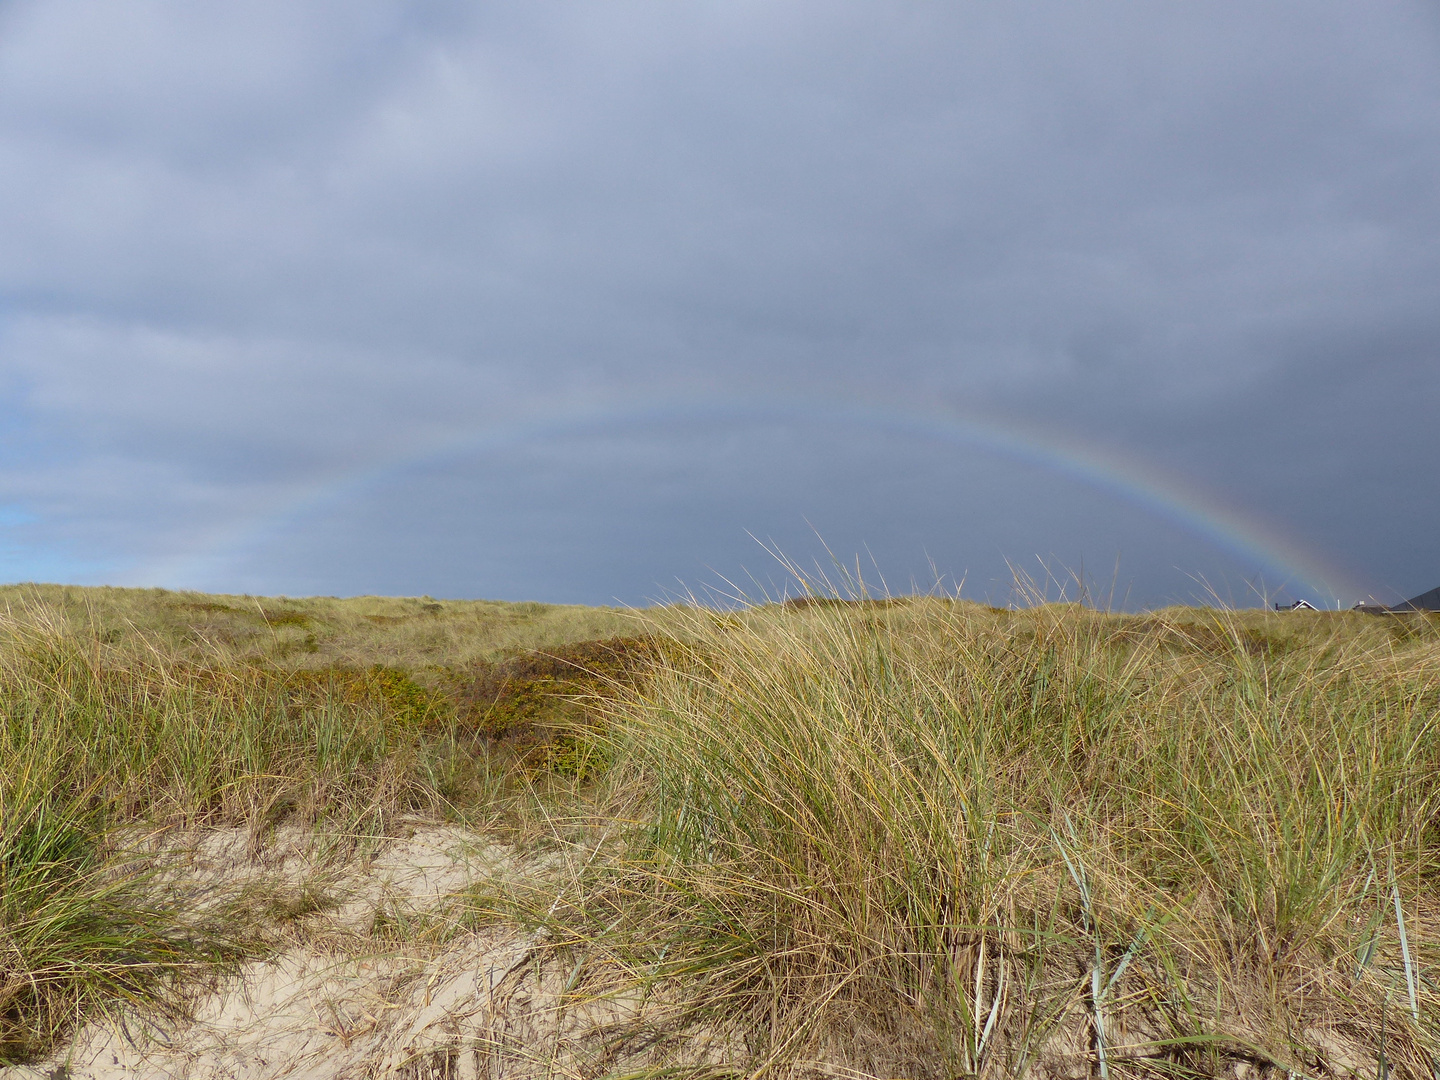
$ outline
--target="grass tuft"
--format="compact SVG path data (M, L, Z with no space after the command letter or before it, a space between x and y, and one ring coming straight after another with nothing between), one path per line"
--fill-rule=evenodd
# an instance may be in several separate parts
M114 1014L125 1004L138 1004L174 1013L183 1009L182 977L231 965L244 945L154 894L150 861L112 848L85 800L67 799L41 783L33 772L0 780L0 1063L23 1061L45 1051L78 1015Z
M1437 814L1440 810L1440 657L1433 648L1400 652L1352 617L1300 625L1278 616L1188 610L1122 618L1059 605L1011 614L933 598L893 607L814 603L753 610L721 627L697 616L684 660L670 653L612 717L608 817L641 822L576 911L650 945L650 963L690 980L693 1023L743 1016L772 1065L837 1053L931 1073L1010 1075L1036 1068L1212 1074L1243 1060L1303 1075L1375 1069L1386 999L1412 992L1408 1015L1390 1018L1386 1064L1394 1075L1428 1076L1440 1004L1431 983L1413 974L1436 963ZM1397 894L1376 888L1393 866ZM1387 932L1375 915L1393 903Z

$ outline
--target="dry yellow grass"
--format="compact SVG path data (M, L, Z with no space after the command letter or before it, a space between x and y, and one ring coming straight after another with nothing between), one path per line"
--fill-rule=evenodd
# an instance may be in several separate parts
M1440 627L1422 616L1398 619L1345 614L1282 615L1186 609L1119 617L1058 605L1006 613L936 598L696 617L681 651L614 715L606 818L644 822L576 910L648 945L647 962L691 981L694 1024L740 1023L764 1063L839 1059L877 1075L1230 1074L1239 1066L1299 1075L1431 1075L1440 997L1428 974L1440 958L1434 879L1440 868Z
M660 1004L615 1039L713 1040L747 1076L847 1069L866 1076L1431 1075L1439 1016L1436 875L1440 870L1440 626L1428 618L1188 609L1115 616L1065 604L1006 612L941 597L642 612L411 600L281 600L140 591L10 588L0 636L0 871L8 875L0 921L0 1054L33 1053L69 1017L117 994L154 995L192 963L220 964L240 946L158 904L111 843L114 824L320 822L343 834L384 833L396 813L451 815L483 830L504 805L512 841L543 837L552 869L530 892L483 889L450 934L497 916L545 933L561 999L618 993ZM561 755L526 761L488 756L484 737L461 737L439 673L527 649L640 633L663 645L626 654L645 669L594 700ZM83 929L71 954L40 933L59 913Z

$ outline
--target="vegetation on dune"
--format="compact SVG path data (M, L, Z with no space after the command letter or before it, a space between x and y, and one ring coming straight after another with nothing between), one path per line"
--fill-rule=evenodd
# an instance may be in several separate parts
M113 841L115 825L308 820L345 834L381 830L402 811L523 824L526 813L581 852L560 896L488 898L485 904L549 926L554 948L575 950L574 992L626 975L667 1003L671 1031L725 1031L754 1073L831 1059L884 1075L1219 1074L1241 1063L1303 1075L1431 1075L1439 1010L1435 885L1440 851L1440 626L1427 618L1177 609L1115 616L1064 604L1005 612L942 598L775 604L722 613L687 607L648 613L367 599L286 601L116 590L14 591L0 634L0 809L0 1057L33 1052L64 1018L116 995L162 996L178 975L222 961L238 947L169 908ZM583 965L597 950L615 963Z
M1440 998L1427 976L1437 961L1435 882L1440 802L1440 635L1432 622L1187 610L1114 617L1060 605L1007 614L933 599L889 605L819 605L698 621L687 660L666 662L616 713L607 818L645 822L571 908L578 941L600 925L638 968L687 979L688 1022L744 1029L759 1062L841 1059L890 1075L1155 1072L1212 1075L1243 1062L1296 1074L1431 1075Z
M0 585L0 610L26 623L37 618L62 625L79 642L97 641L123 652L159 653L167 658L229 664L267 663L288 669L305 668L391 666L417 672L431 666L450 668L501 659L516 652L635 633L635 616L626 610L562 605L376 597L300 598L215 595L152 589L88 588L46 585Z
M516 755L494 752L480 725L461 721L457 703L474 712L472 684L485 683L498 658L624 624L617 613L536 605L443 605L436 615L431 601L280 601L132 590L11 588L0 624L0 1062L40 1052L66 1022L94 1009L142 999L174 1004L177 979L231 960L248 946L242 937L185 911L184 897L156 893L153 859L122 844L137 823L157 829L243 823L258 831L285 819L311 822L339 841L384 831L395 815L416 812L485 816L495 810ZM529 697L524 719L551 732L558 714L575 714L561 694L573 686L552 679L553 701L523 681L502 687L492 704L505 711L511 691ZM292 647L300 632L319 646Z
M116 849L87 800L51 787L36 772L7 772L0 780L0 1062L27 1058L46 1049L58 1032L81 1016L116 1012L125 1005L140 1005L172 1012L180 1008L179 977L226 968L244 949L244 941L182 911L176 902L158 896L148 886L153 873L144 860Z

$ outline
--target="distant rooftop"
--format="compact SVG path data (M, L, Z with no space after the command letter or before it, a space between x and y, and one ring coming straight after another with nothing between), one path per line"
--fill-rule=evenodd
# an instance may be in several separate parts
M1377 613L1418 611L1440 611L1440 586L1439 586L1410 599L1400 604L1390 606L1362 603L1356 606L1355 610Z

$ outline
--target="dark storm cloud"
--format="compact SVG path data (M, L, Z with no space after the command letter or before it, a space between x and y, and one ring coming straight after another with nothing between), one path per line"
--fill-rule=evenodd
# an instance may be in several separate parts
M790 534L807 515L910 573L943 548L951 573L1068 544L1129 549L1150 597L1174 596L1207 558L1156 522L1070 527L1047 481L981 457L956 467L922 443L875 445L863 459L760 443L819 464L800 473L759 457L728 458L723 431L702 446L651 434L610 448L625 461L588 473L596 445L560 439L550 453L410 481L444 506L445 535L369 504L288 519L295 536L238 552L227 541L315 491L498 425L655 399L820 397L1023 419L1165 467L1283 523L1334 562L1403 593L1440 581L1439 508L1413 496L1440 447L1430 416L1440 395L1440 194L1440 35L1433 11L1411 4L1148 5L564 4L497 9L460 3L257 3L233 9L52 0L0 7L0 387L8 401L0 491L13 576L63 576L257 588L420 591L640 598L667 575L736 563L747 528ZM655 495L654 457L685 463L680 495ZM483 573L464 554L469 536L488 536ZM934 485L968 493L963 515ZM549 485L556 498L542 514L531 496ZM526 553L560 544L540 569Z

